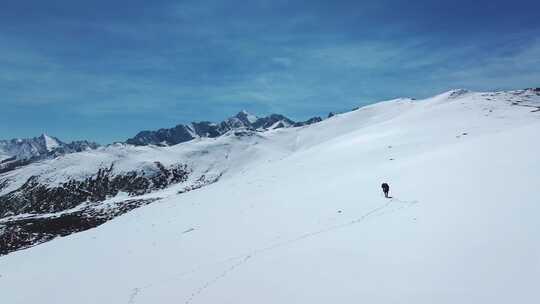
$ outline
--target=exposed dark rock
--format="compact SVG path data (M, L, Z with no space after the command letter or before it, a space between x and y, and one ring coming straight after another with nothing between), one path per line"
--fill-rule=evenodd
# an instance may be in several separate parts
M37 176L30 177L19 189L0 197L0 255L26 248L51 240L59 236L64 236L98 226L115 217L125 213L135 208L154 202L160 198L144 199L135 198L113 203L109 201L104 205L103 200L116 196L120 192L125 192L132 196L136 196L160 189L176 183L185 182L191 173L187 166L179 164L167 167L159 162L155 162L155 169L150 172L132 171L115 175L113 166L99 169L97 173L83 180L70 180L57 186L52 186L40 183ZM180 193L188 192L218 181L221 176L209 178L203 174L191 185L185 187ZM7 184L8 180L3 180L0 188Z
M142 172L132 171L119 175L113 174L113 166L101 169L94 175L82 180L70 180L58 186L51 187L48 185L39 183L37 175L29 178L23 186L16 190L0 197L0 218L5 216L26 213L40 214L57 212L70 209L86 201L95 202L102 201L121 192L127 192L130 196L139 195L167 187L169 185L185 181L190 173L186 165L177 165L166 169L161 163L155 162L157 171L151 174Z
M191 140L195 138L190 131L189 127L184 125L177 125L176 127L168 129L160 129L156 131L142 131L137 134L134 138L131 138L126 141L128 144L139 145L146 145L150 144L159 145L163 144L168 145L173 145Z
M530 91L535 94L535 95L540 96L540 87L535 87L537 88L533 88L527 89Z
M13 160L6 160L2 163L0 163L0 174L8 172L31 163L40 159L42 159L38 157L35 158L18 160L11 158Z
M298 127L312 124L317 123L322 121L322 118L318 117L313 117L307 120L302 122L298 122L294 123L294 127Z
M51 240L60 236L65 236L96 227L117 216L121 215L131 210L158 200L157 197L152 199L133 199L117 203L110 207L101 209L95 208L96 204L90 205L83 209L75 212L52 216L41 217L37 216L19 219L8 220L0 223L0 255L4 255L8 253L37 245Z
M120 175L112 175L113 167L101 169L93 176L83 181L72 180L57 187L50 188L37 182L38 177L32 177L19 189L0 198L0 206L9 208L1 209L0 224L0 255L34 246L51 240L59 236L64 236L96 227L135 208L152 203L160 198L142 199L135 198L103 205L102 201L117 194L121 191L128 192L131 196L146 193L156 189L164 188L171 184L185 181L190 173L185 165L176 165L168 168L155 161L157 172L149 175L135 172L135 171ZM188 192L218 181L221 176L209 177L202 175L191 185L184 187L178 194Z
M0 191L4 189L9 184L9 180L7 179L2 179L4 180L0 180Z
M14 161L18 158L16 156L12 156L14 157L7 158L0 161L0 164L2 164Z
M220 174L219 176L212 178L208 178L204 175L203 175L193 184L189 186L183 188L182 190L178 191L178 194L180 194L188 192L197 189L202 188L202 187L216 182L220 179L222 175Z
M275 128L282 128L287 126L291 126L295 123L293 121L282 115L278 114L271 114L269 116L257 119L251 126L255 129L268 129L278 123ZM278 124L281 123L281 125Z
M64 154L80 152L88 150L92 150L96 149L101 146L100 145L96 143L83 140L85 141L75 141L68 143L62 143L62 145L54 149L53 151L55 155L62 155Z
M251 120L252 116L254 119L255 117L251 115L247 112L246 111L242 111L238 113L233 117L241 121L242 125L244 126L248 126L253 123L252 122Z
M221 127L217 125L210 122L193 122L192 125L194 129L195 133L202 137L206 137L213 138L221 135L223 131Z

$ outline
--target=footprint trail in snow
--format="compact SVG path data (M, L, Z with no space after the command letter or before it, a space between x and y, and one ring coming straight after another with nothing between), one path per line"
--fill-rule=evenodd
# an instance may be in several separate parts
M405 208L408 208L418 204L418 201L404 201L396 198L392 198L382 206L373 209L365 213L361 216L355 219L342 223L325 227L321 229L305 233L296 237L272 244L268 246L256 249L246 254L230 257L214 263L198 266L191 270L184 273L179 274L173 278L167 279L155 284L151 283L143 287L134 288L131 295L128 303L135 303L135 297L140 293L142 289L146 289L179 279L187 275L195 273L202 269L234 261L236 262L213 278L194 290L184 302L186 304L193 303L197 296L201 295L204 291L250 260L259 255L280 248L289 246L306 239L322 234L363 222L369 218L376 217L396 212ZM401 205L397 208L389 209L393 202Z

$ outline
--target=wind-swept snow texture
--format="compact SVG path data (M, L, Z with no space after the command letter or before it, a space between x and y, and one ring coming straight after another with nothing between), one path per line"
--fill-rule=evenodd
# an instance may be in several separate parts
M513 92L481 93L453 91L429 99L417 101L402 99L378 103L304 127L275 130L261 133L261 140L242 141L243 145L219 182L179 195L175 186L152 195L163 197L160 201L137 209L100 226L0 258L0 302L8 303L374 303L539 303L538 285L540 274L540 200L535 190L540 189L540 97L534 89ZM203 139L197 142L183 143L178 149L194 149L216 139ZM380 189L382 181L390 183L392 199L385 199Z

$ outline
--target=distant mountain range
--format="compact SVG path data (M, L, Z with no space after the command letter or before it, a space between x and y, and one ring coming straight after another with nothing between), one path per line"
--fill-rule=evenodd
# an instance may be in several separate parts
M263 117L258 117L242 110L238 114L219 123L214 123L206 121L198 122L193 122L189 124L180 124L172 128L149 131L141 131L132 138L127 139L125 143L138 146L154 145L163 146L170 146L202 137L215 138L233 130L245 129L255 131L264 131L282 128L297 127L322 121L321 117L314 117L304 122L296 122L280 114L273 114ZM0 173L5 172L37 160L56 157L61 155L95 149L101 146L99 144L85 140L66 143L55 137L43 134L39 137L20 139L0 140Z
M126 143L136 145L149 145L149 144L166 146L173 145L191 140L197 138L205 137L214 138L222 135L232 130L245 129L259 131L264 131L282 128L295 127L306 125L322 121L321 117L314 117L306 121L300 122L296 122L280 114L273 114L263 117L258 117L245 111L242 111L237 114L219 123L214 123L206 121L200 122L193 122L189 124L180 124L172 128L164 129L160 129L156 131L144 131L140 132L134 137L127 140Z

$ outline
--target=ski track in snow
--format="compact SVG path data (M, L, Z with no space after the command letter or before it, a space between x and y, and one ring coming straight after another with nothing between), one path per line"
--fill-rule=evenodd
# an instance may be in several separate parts
M333 225L317 230L305 233L296 237L254 250L249 253L227 258L217 262L198 266L189 271L177 275L168 279L163 280L158 283L151 283L141 287L134 288L130 294L128 304L134 304L137 296L142 290L177 280L188 275L196 273L200 270L214 266L234 261L238 261L226 269L194 290L184 302L186 304L190 304L201 294L207 289L219 281L257 255L280 248L292 245L303 240L322 234L357 224L373 217L379 217L388 214L394 213L403 209L411 207L419 203L418 201L403 201L396 198L392 198L382 206L373 209L367 212L358 218L344 223ZM397 203L402 206L387 210L392 203Z

